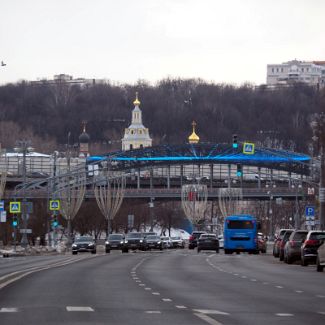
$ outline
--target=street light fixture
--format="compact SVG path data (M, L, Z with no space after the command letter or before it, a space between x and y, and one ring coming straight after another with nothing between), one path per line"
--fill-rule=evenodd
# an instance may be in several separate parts
M16 142L16 146L14 149L14 151L18 152L23 154L23 164L22 168L23 168L22 172L23 180L23 195L22 206L22 210L23 232L21 243L22 248L26 248L28 244L27 235L27 212L26 191L26 157L27 153L28 153L34 150L30 145L31 145L31 141L29 140L23 139L25 140L19 140Z

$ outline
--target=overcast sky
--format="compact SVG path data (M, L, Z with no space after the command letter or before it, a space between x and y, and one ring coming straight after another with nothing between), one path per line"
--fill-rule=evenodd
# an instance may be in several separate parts
M271 63L280 63L297 58L301 60L325 60L325 0L110 0L0 0L0 61L4 61L7 66L0 66L0 84L24 80L36 80L42 78L52 79L55 74L66 73L74 77L97 78L106 78L115 82L134 83L141 78L153 83L165 77L201 78L207 81L231 83L239 85L247 81L256 84L266 83L266 64Z

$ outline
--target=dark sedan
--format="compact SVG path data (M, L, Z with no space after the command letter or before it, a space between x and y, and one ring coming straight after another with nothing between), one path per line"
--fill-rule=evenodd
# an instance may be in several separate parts
M72 245L72 254L76 254L79 252L91 252L92 254L96 254L96 244L94 239L90 236L82 236L76 238Z
M106 253L110 253L111 250L121 250L124 242L124 234L110 234L107 239L105 243L105 249Z
M301 245L302 243L305 239L309 231L305 230L296 230L290 234L289 240L286 243L284 249L284 262L290 264L301 259Z
M197 242L197 251L199 252L202 250L213 250L217 252L215 253L219 253L219 241L216 235L214 234L202 234L199 238Z
M148 249L157 249L162 250L163 248L163 243L160 237L161 236L155 235L147 235L146 237L146 241Z

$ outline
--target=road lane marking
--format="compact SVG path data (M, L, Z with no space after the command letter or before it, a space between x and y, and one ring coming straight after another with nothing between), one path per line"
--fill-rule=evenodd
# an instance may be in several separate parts
M299 290L295 290L296 293L303 293L303 291Z
M274 315L281 317L290 317L295 316L293 314L287 313L277 313Z
M67 311L78 312L94 312L94 309L90 307L86 306L66 306Z
M213 325L221 325L223 324L219 322L208 316L204 314L198 313L194 313L194 315L198 317L202 320L206 321L208 324Z
M147 287L146 286L145 290L151 290L151 288Z
M160 295L160 293L158 292L152 292L153 295Z
M229 315L229 313L224 312L216 310L202 309L193 309L193 311L201 314L208 314L223 315Z
M321 311L317 312L318 314L325 315L325 312Z
M8 308L4 307L0 309L0 312L5 313L7 313L18 312L18 308Z
M263 285L268 285L270 283L266 282L263 282Z
M281 289L284 287L282 286L275 286L276 288Z
M325 298L325 296L323 295L316 295L316 297L321 298Z
M246 276L241 276L241 278L246 279L248 277Z
M251 279L252 282L256 282L258 280L254 279Z
M187 309L187 307L182 305L176 305L175 307L179 309Z
M146 285L142 283L140 284L138 285L140 286L144 286Z
M163 298L161 299L165 302L170 302L173 300L168 298L167 298Z
M145 313L152 314L161 314L161 311L145 311Z

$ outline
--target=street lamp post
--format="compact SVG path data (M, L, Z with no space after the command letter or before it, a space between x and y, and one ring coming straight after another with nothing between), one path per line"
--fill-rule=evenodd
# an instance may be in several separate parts
M295 205L294 222L294 228L296 229L300 229L301 221L300 215L299 212L298 195L298 191L301 187L302 189L302 185L297 182L296 181L293 185L292 183L292 188L295 188Z
M34 149L30 146L31 142L31 141L27 140L23 139L25 140L20 140L16 142L17 147L14 148L15 151L20 152L23 154L23 168L22 172L23 180L23 191L22 210L23 232L21 242L21 247L26 248L28 244L27 235L27 220L28 216L27 212L26 191L25 184L26 186L26 154Z
M269 238L273 238L274 233L273 230L273 222L274 224L273 216L272 203L273 197L272 192L272 188L276 188L276 184L272 181L270 181L268 185L267 183L265 186L270 189L267 193L269 196L268 216L269 220Z

